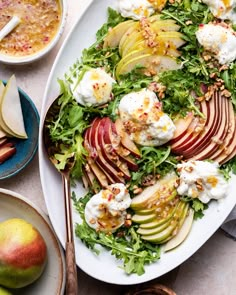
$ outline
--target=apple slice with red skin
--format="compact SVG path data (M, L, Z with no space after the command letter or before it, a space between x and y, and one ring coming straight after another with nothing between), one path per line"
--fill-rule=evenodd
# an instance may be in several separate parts
M102 187L104 187L108 186L108 180L106 176L100 168L95 164L94 160L97 156L90 145L88 141L89 134L91 129L91 127L90 127L85 131L84 142L84 146L85 148L88 152L87 162L89 169L90 170L92 174L87 173L88 178L91 185L92 187L93 179L94 181L93 176L94 175Z
M234 132L230 142L229 142L227 146L225 146L221 154L216 158L214 160L220 164L224 164L225 163L231 159L236 155L236 128L234 128ZM235 116L235 120L236 122L236 118Z
M86 149L89 151L89 156L87 159L87 161L92 171L98 180L102 187L106 187L108 184L104 181L106 180L109 184L116 183L115 179L113 179L111 175L107 171L106 169L104 170L102 165L99 163L101 161L97 161L98 157L98 153L96 149L90 144L91 132L92 130L90 126L86 131L85 134L85 139L84 141ZM96 118L94 121L97 125L100 120L100 118ZM96 160L96 164L95 162Z
M228 126L226 129L226 131L227 133L223 143L222 144L219 148L211 157L211 159L215 160L218 156L219 157L223 152L224 154L225 148L229 146L233 140L234 136L234 131L236 127L235 122L235 117L233 105L231 101L232 100L226 99L228 100L229 108L229 121Z
M209 117L207 118L207 122L203 131L199 136L197 140L193 143L183 150L183 155L185 159L190 158L197 153L200 153L208 142L211 141L212 136L217 132L220 125L221 113L222 109L221 108L219 96L217 91L214 95L211 99L207 104L208 105L208 109Z
M4 137L0 139L0 147L4 145L4 144L8 142L8 138L6 137Z
M189 126L189 127L185 135L182 137L176 142L171 146L172 152L177 154L181 154L182 152L182 146L189 143L190 140L196 140L196 139L203 130L205 123L205 122L202 118L198 117L194 117L193 120Z
M211 156L217 151L224 140L227 134L228 127L229 121L229 106L228 99L224 97L221 97L221 100L222 104L221 109L219 113L219 123L218 121L219 127L211 138L206 144L201 152L194 155L195 156L190 159L197 160L211 159Z
M174 120L174 124L176 128L174 135L170 142L170 144L173 144L183 137L186 133L190 125L193 120L194 116L193 112L189 112L184 118L180 118L175 121Z
M102 119L96 118L92 123L89 134L88 141L91 147L95 149L97 154L96 160L95 160L103 170L105 173L105 171L114 179L115 183L125 183L123 172L121 177L120 173L109 164L104 157L101 150L101 147L99 146L97 132L98 134L99 125Z
M0 164L2 164L4 162L16 153L16 149L11 142L7 142L9 143L6 143L0 147Z
M194 155L194 153L198 151L200 152L200 147L202 147L215 131L215 129L217 126L218 113L219 109L219 105L218 96L216 100L215 97L211 99L209 103L204 101L201 103L201 107L202 111L205 116L206 120L206 123L203 130L197 136L193 137L187 142L186 142L177 148L176 147L175 152L184 156L184 158L190 157Z
M104 137L103 135L104 142L106 145L110 145L111 147L121 159L122 160L126 162L128 167L131 171L138 171L139 167L138 166L129 155L130 153L130 151L125 148L121 145L120 138L116 131L115 126L115 124L108 118L106 118L106 124L104 124Z
M107 163L111 165L118 173L122 173L122 174L127 181L131 178L128 168L127 164L125 162L121 161L117 154L111 150L109 150L106 146L104 142L104 125L106 125L109 118L105 118L101 119L97 127L96 133L95 137L96 147L99 146L102 154Z
M140 153L138 149L134 143L130 138L126 131L125 130L122 121L119 119L118 118L115 122L115 125L117 133L121 138L121 144L127 149L136 157L139 158L141 157Z

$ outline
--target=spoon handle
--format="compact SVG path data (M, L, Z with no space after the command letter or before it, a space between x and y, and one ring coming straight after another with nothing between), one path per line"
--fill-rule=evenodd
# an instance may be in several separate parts
M75 259L75 254L74 243L72 242L67 242L66 245L66 275L66 295L76 295L78 294L78 290L77 273Z
M67 235L66 242L66 295L77 295L78 293L78 285L77 272L75 255L74 238L73 232L72 209L71 200L70 181L70 177L69 173L63 172L61 172L62 176L64 189L65 207L66 230L66 237Z

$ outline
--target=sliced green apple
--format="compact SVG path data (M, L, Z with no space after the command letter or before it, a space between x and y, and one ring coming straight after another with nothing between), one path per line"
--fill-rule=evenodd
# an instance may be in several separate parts
M3 121L7 127L14 135L16 137L25 139L27 136L25 129L23 116L21 106L20 98L16 82L16 79L14 75L8 81L3 94L1 102L0 110Z
M126 32L134 23L134 21L133 20L130 20L120 23L109 31L108 32L107 36L104 38L104 42L103 47L105 48L109 47L113 48L118 46L120 42L121 39Z
M175 237L168 241L164 248L165 253L166 252L171 250L177 247L178 246L185 240L189 233L192 226L194 215L194 210L190 208L188 215L184 221L184 222L182 226L179 231Z

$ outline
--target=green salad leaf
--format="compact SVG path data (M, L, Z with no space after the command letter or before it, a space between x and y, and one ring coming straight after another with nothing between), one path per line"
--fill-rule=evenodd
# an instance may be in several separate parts
M156 261L160 258L160 247L157 245L153 245L147 242L143 241L140 237L136 232L135 225L129 228L121 227L117 232L113 234L109 234L102 232L97 232L93 229L88 226L84 219L84 208L89 198L88 197L76 199L75 193L73 194L73 198L75 206L81 217L83 221L82 223L76 224L76 228L75 230L76 234L86 245L89 248L96 254L100 254L100 250L97 247L98 244L104 247L114 255L117 259L122 261L123 265L122 267L127 274L135 273L141 275L145 272L144 268L146 264L147 265Z

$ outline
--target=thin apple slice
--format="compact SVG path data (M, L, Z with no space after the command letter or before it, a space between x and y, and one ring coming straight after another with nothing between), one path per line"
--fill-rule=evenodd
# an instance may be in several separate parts
M188 214L188 215L184 221L183 225L182 226L176 236L175 236L165 244L164 249L165 252L169 251L175 248L181 244L187 237L191 229L193 223L194 215L194 210L190 208Z
M121 173L112 167L108 161L104 158L101 148L98 142L98 137L97 135L99 127L101 120L96 118L92 123L91 127L90 128L90 132L88 137L88 141L91 147L95 150L97 155L95 160L98 165L102 168L104 173L107 174L111 175L112 179L114 179L114 183L125 183L124 177L123 173Z
M126 32L134 23L134 21L133 20L129 20L118 24L117 26L108 31L108 33L104 39L103 49L104 48L110 47L112 48L117 47L119 44L121 39Z
M219 163L219 164L223 164L225 163L234 157L236 153L236 127L234 130L234 133L232 137L230 142L229 142L227 146L225 146L222 153L216 158L213 159ZM235 123L236 121L236 116L235 118Z
M12 143L9 142L5 144L0 147L0 164L2 164L4 162L16 153L16 148L14 147Z
M110 150L110 146L107 146L104 141L104 127L106 124L110 124L110 120L108 117L104 117L100 122L97 128L97 136L96 138L97 144L100 148L102 154L104 158L107 162L109 164L118 172L116 173L122 174L126 180L130 180L131 176L127 166L126 162L122 161L116 153L111 148Z
M104 125L104 143L112 148L116 153L122 161L126 162L126 163L128 167L131 171L138 171L139 167L138 166L135 162L130 156L130 152L131 153L129 150L122 146L120 137L116 132L115 124L110 120L106 122L108 123Z
M223 153L224 153L228 146L230 146L231 142L233 141L235 128L236 128L235 121L235 117L233 105L231 101L231 100L228 99L229 109L229 122L226 132L227 130L227 133L225 138L222 144L219 148L211 157L211 159L215 160L217 158Z
M119 119L117 119L115 123L116 130L119 135L121 138L121 144L128 150L136 157L140 158L141 157L140 152L136 145L134 143L130 138L128 134L125 132L122 121Z
M182 153L185 158L189 158L203 150L206 143L208 143L215 134L218 130L221 119L220 110L221 107L218 93L215 93L215 94L212 98L208 104L208 114L207 121L205 127L203 131L200 135L195 142L192 142L187 145L186 144L183 148Z
M190 125L193 120L194 116L193 112L189 112L184 118L178 118L173 121L176 128L174 135L170 142L172 144L176 142L182 137L185 135Z
M188 143L191 139L192 140L196 139L203 130L205 124L205 120L199 117L194 117L188 128L186 133L181 137L171 146L172 152L176 154L180 154L182 153L182 149L181 147Z
M25 129L23 116L21 106L20 98L16 82L16 79L14 75L9 79L5 88L1 102L0 110L2 118L6 126L13 132L16 137L26 139L27 135Z
M130 72L136 67L139 66L144 67L144 71L143 69L144 74L149 75L154 75L161 72L169 70L176 70L181 68L181 64L177 63L177 61L173 58L166 56L147 54L145 54L145 55L137 57L131 60L124 65L123 66L118 72L116 69L116 75L119 80L120 76Z
M220 147L224 141L228 131L229 119L229 104L228 101L230 100L224 97L221 97L222 106L221 107L219 114L220 117L218 121L219 126L218 127L215 133L206 143L201 152L198 152L196 155L194 152L194 156L190 159L196 160L200 160L211 159L211 158Z

